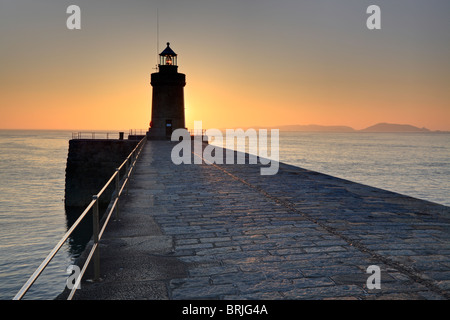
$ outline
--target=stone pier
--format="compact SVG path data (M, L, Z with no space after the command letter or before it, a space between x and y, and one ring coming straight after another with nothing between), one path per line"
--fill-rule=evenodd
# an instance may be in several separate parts
M119 221L111 221L100 244L101 268L101 282L83 281L75 299L303 299L450 299L450 208L281 163L278 174L271 176L260 176L260 165L175 165L171 162L170 153L174 143L166 141L148 141L143 151L128 191L121 204ZM375 265L381 269L380 289L367 288L367 267Z

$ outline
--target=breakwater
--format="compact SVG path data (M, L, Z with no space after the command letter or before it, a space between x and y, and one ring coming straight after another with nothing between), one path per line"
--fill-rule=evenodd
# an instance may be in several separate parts
M450 208L281 163L279 172L273 176L260 176L260 165L174 165L169 155L174 144L166 141L148 141L139 160L128 194L123 198L120 221L111 221L102 239L100 266L102 281L94 283L83 281L74 299L367 299L449 299L450 268L447 263L450 257ZM379 266L381 290L367 287L368 266Z

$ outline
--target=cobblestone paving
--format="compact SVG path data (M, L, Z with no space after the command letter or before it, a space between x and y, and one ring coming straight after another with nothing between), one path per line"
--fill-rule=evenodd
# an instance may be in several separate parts
M449 299L450 292L450 208L287 165L281 163L279 173L273 176L260 176L260 165L173 165L170 158L173 143L161 141L148 141L129 189L129 194L121 209L121 222L112 221L101 247L103 281L96 284L84 283L84 290L80 290L79 298L128 299ZM369 276L366 271L371 264L381 268L381 289L367 289L366 282Z

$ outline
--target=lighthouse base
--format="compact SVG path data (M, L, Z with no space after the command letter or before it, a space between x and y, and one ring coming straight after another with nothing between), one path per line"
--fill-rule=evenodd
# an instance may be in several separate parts
M167 132L163 129L154 128L150 128L148 132L146 134L148 140L170 140L171 138L171 134L169 135L165 133Z

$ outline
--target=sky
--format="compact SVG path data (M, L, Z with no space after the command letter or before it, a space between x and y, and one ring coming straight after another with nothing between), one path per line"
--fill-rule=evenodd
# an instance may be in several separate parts
M203 120L203 128L271 127L285 125L343 125L361 129L380 122L409 124L434 130L450 130L450 1L446 0L226 0L176 0L172 1L128 0L0 0L0 129L124 130L148 128L151 114L151 95L150 74L154 72L158 53L164 49L167 41L178 55L179 72L186 74L187 84L185 88L186 125L192 129L194 121ZM366 12L369 5L378 5L381 10L381 30L369 30L365 24L369 16ZM70 15L65 12L69 5L78 5L81 10L81 30L69 30L65 24ZM159 17L159 46L157 39L157 10Z

